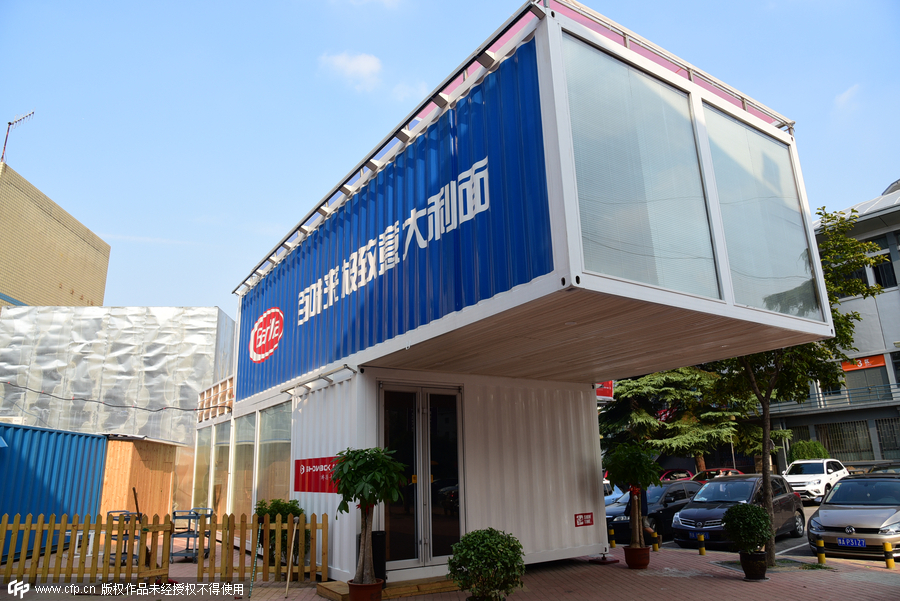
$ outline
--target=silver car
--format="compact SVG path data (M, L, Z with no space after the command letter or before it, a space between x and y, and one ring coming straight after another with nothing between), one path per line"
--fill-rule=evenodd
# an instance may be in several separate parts
M823 500L816 512L810 517L807 529L808 540L812 551L816 552L816 539L821 538L824 542L824 554L833 556L884 558L883 543L892 543L895 558L900 557L900 474L875 473L846 476L840 480Z

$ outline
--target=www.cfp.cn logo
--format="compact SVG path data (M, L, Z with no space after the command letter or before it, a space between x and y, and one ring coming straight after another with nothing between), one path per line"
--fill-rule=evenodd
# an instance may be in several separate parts
M30 589L30 585L26 582L20 582L16 580L13 580L9 582L7 589L8 593L14 596L18 595L20 599L24 598L24 594Z

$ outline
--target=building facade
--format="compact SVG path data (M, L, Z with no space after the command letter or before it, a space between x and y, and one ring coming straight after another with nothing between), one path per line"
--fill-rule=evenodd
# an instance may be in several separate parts
M408 488L402 501L377 509L375 527L385 531L388 574L393 581L444 574L451 545L465 532L489 526L509 531L522 541L528 563L608 551L593 383L820 339L833 333L790 120L578 3L537 2L521 8L396 127L263 258L235 291L240 295L234 411L199 423L195 480L195 506L222 501L227 512L244 513L259 499L296 498L307 512L334 515L339 500L327 475L334 455L347 447L388 446L407 467ZM357 515L334 521L329 544L330 573L347 580L356 564ZM800 304L785 301L805 293Z
M110 252L110 246L50 199L5 163L0 163L0 218L4 231L0 239L0 306L99 306L103 304Z
M900 179L888 187L881 196L854 206L846 211L857 210L859 217L852 234L855 238L876 243L888 260L855 275L872 285L877 284L883 286L883 292L872 298L845 298L840 301L842 310L859 312L863 320L856 323L854 345L859 349L850 354L853 361L844 363L845 385L838 390L825 390L815 387L808 401L802 404L772 404L773 424L793 431L792 440L819 440L832 456L856 467L865 467L882 460L900 460L900 287L900 253L897 246L900 233Z

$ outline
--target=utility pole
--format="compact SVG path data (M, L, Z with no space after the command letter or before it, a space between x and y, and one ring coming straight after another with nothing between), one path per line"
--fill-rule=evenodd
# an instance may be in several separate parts
M17 117L12 121L8 122L8 126L2 152L0 155L0 163L4 162L5 158L5 153L10 130L16 127L20 123L29 119L34 115L34 111L31 112L23 116Z

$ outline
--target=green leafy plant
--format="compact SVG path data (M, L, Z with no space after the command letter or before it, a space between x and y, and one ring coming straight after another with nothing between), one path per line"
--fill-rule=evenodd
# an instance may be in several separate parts
M728 537L739 551L752 552L760 550L769 540L772 533L771 520L765 508L756 505L745 503L741 503L732 506L725 513L723 517L723 529Z
M801 441L792 444L789 454L789 462L793 462L798 460L819 459L829 459L830 455L825 447L818 441Z
M511 534L490 528L470 532L463 536L452 548L452 555L448 561L449 575L461 590L471 591L473 601L497 601L513 593L515 589L523 586L522 577L525 571L522 544Z
M620 485L624 484L629 487L633 499L638 499L641 491L660 483L659 475L662 468L655 462L652 452L636 442L619 445L604 458L604 466L608 472L608 477L611 482ZM641 503L634 501L631 505L631 538L630 547L644 547L641 507Z
M359 558L353 584L374 584L375 580L372 553L372 531L373 509L377 504L388 501L395 502L402 497L402 488L408 483L404 474L405 465L393 458L394 451L388 451L382 448L376 447L367 449L347 449L338 453L335 460L332 478L341 500L338 506L338 513L349 513L350 504L357 504L361 514L361 536Z
M277 516L281 515L283 524L294 517L302 515L306 513L299 505L299 500L286 501L279 499L268 501L261 499L255 504L255 512L259 517L260 523L267 514L270 519L270 524L275 525ZM286 565L289 545L287 538L287 531L283 530L281 534L281 563ZM270 529L269 544L269 564L274 566L275 558L276 541ZM299 563L299 540L295 540L292 555L292 563ZM304 558L310 547L310 532L306 529Z

